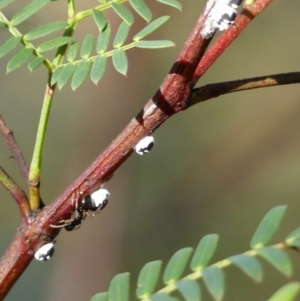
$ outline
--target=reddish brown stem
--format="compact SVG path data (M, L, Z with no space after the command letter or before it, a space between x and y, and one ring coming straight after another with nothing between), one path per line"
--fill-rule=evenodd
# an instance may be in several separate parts
M253 19L263 12L266 8L273 0L257 0L254 4L246 7L236 19L235 24L223 33L216 41L213 45L206 53L202 58L196 70L192 82L193 87L202 76L209 68L228 47L239 35Z
M25 193L13 180L5 171L1 166L0 168L0 181L16 201L19 207L19 209L23 218L27 221L30 210L29 203L27 197Z
M11 152L13 157L16 161L19 168L26 182L28 182L28 167L15 139L12 131L6 124L4 120L2 115L0 113L0 131L2 134Z
M264 88L274 86L291 84L300 83L300 72L294 72L292 73L275 74L264 76L232 81L209 84L199 88L193 89L191 94L189 103L189 107L196 104L218 96L230 93L260 88Z

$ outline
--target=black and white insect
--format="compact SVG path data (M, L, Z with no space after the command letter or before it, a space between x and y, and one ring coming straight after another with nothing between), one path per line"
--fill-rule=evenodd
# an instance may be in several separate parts
M90 211L94 212L93 215L93 216L99 212L99 211L104 209L106 206L108 202L108 198L110 197L110 192L109 194L108 190L102 188L89 195L85 196L81 203L81 207L88 213Z
M223 31L229 28L231 26L230 25L234 24L234 21L237 15L237 9L239 5L244 1L242 0L219 0L213 9L213 13L215 22L215 26L221 31Z
M110 193L105 189L101 188L90 195L85 196L82 201L80 207L76 201L75 205L75 209L72 213L69 219L60 221L58 225L51 225L52 228L60 228L64 227L67 231L71 231L80 228L82 222L90 212L93 212L92 216L96 215L100 210L104 209L108 202L108 197L109 199Z
M46 261L52 258L53 255L55 250L54 247L54 242L51 242L44 245L37 250L34 255L35 259L39 261Z
M59 224L55 225L49 225L53 228L60 228L64 227L67 231L77 230L76 229L80 228L82 222L86 217L86 212L82 207L78 207L78 203L76 201L75 205L75 209L72 213L69 219L63 220L60 221Z
M149 151L153 148L154 144L154 137L152 136L146 136L145 138L141 139L138 143L134 148L137 154L142 155L149 153Z

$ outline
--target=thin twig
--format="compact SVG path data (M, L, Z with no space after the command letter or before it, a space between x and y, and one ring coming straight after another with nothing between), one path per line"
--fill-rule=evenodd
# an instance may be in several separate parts
M4 119L2 115L0 113L0 131L5 139L6 143L10 150L14 159L15 159L18 166L23 176L27 183L28 183L28 167L15 139L12 131L6 124Z
M300 72L293 72L291 73L286 73L269 75L238 80L209 84L202 87L196 88L192 91L188 107L207 100L213 98L226 94L236 92L244 91L254 89L263 88L282 85L286 85L291 84L300 83Z
M17 202L20 211L22 216L26 221L28 220L28 216L30 212L29 202L25 193L13 180L5 171L1 166L0 168L0 181Z

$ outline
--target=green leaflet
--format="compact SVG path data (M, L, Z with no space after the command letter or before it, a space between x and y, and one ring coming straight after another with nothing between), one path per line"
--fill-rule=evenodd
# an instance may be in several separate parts
M203 270L203 280L208 290L212 296L215 300L220 301L223 297L225 290L225 283L224 274L223 272L220 268L216 267L208 267Z
M187 265L192 253L193 249L191 248L185 248L176 252L169 261L166 268L164 272L163 279L164 283L167 284L172 283L179 279L182 275Z
M176 0L155 0L162 3L163 3L163 4L171 6L178 9L179 10L183 9L182 8L182 7L181 3Z
M73 41L74 39L71 37L58 37L48 41L47 41L41 44L37 49L38 52L44 52L52 50L64 45L65 45Z
M131 12L124 6L116 2L111 2L111 5L114 11L118 14L120 18L130 26L131 25L134 23L134 18Z
M243 272L251 278L258 283L262 281L263 276L263 272L262 267L258 260L254 257L252 257L248 255L243 254L239 254L231 257L229 257L229 260L242 270Z
M124 75L126 75L128 68L128 60L125 51L121 49L116 49L113 53L112 59L113 65L118 72Z
M284 214L286 210L286 206L278 206L273 208L265 215L252 238L250 244L251 248L259 248L267 244L277 230L280 224Z
M131 5L138 14L148 22L150 22L152 18L152 14L150 9L148 7L143 0L129 0L129 1Z
M21 39L21 37L12 37L5 42L5 43L0 46L0 58L4 56L10 52L15 49L16 46L20 43Z
M154 290L158 281L160 273L162 262L160 261L155 261L145 264L144 266L141 270L138 279L136 293L137 298L141 299L144 298L148 297Z
M91 80L97 85L98 82L100 81L104 74L106 69L107 63L107 58L104 56L99 55L94 61L93 64L91 71Z
M194 271L199 270L204 267L208 265L209 262L214 254L215 251L218 243L218 235L214 234L210 234L203 237L199 243L196 250L191 262L190 268Z
M0 9L2 9L9 5L10 4L16 0L0 0Z
M76 90L85 80L89 73L91 69L92 65L91 61L87 60L83 60L81 61L80 61L74 73L71 84L71 88L74 90Z
M37 39L43 37L61 29L63 29L70 25L66 22L62 21L58 21L56 22L50 23L39 27L32 30L25 34L24 39L29 41Z
M74 61L76 58L78 51L79 46L77 42L75 42L71 44L68 49L67 56L67 60L70 62L74 62Z
M70 64L65 65L61 71L60 70L60 75L59 75L57 83L59 89L61 89L70 79L73 76L77 66L74 64L70 63Z
M51 77L51 85L52 85L56 84L59 78L60 74L64 68L64 66L59 66L59 67L55 69Z
M31 2L22 9L15 14L12 18L10 23L14 26L18 25L27 19L40 10L46 5L52 1L50 0L35 0Z
M116 48L120 48L124 43L128 36L130 27L129 27L127 23L123 22L122 22L119 27L115 36L113 43L113 47Z
M134 36L133 39L134 41L138 41L144 38L149 35L153 32L158 28L164 24L170 17L171 16L164 16L155 20L149 24Z
M109 43L111 32L111 26L108 22L107 26L104 31L100 33L98 38L96 47L96 51L99 55L100 53L102 54L106 51Z
M26 62L32 54L33 53L33 49L31 48L23 48L23 49L16 53L9 62L7 66L7 73L8 73L20 67L24 64L26 63Z
M43 63L45 59L42 57L35 57L33 60L28 63L28 69L32 72L36 69Z
M300 288L300 283L298 282L290 282L282 287L273 294L269 300L270 301L294 301L298 294L299 296Z
M105 17L102 13L102 12L99 11L95 9L94 8L92 12L94 20L100 32L102 32L106 27L108 23Z
M86 36L85 37L83 41L80 54L81 58L89 58L94 48L95 42L94 36L90 34Z
M292 276L292 266L291 261L289 257L285 251L272 247L265 247L256 250L258 254L266 260L272 265L280 272L284 275L288 277Z
M177 282L177 286L179 291L182 295L186 301L200 301L201 299L201 291L199 283L195 281L191 280L185 280L185 279Z
M122 273L124 274L119 274L114 277L111 282L109 286L108 295L108 301L128 301L129 299L129 273Z

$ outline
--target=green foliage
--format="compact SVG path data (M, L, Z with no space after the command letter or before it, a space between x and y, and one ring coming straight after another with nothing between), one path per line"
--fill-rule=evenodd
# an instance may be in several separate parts
M290 301L294 300L299 293L300 289L300 283L298 282L292 282L285 285L272 295L272 297L268 300L271 301L282 301L282 300L286 301Z
M107 58L112 57L112 63L117 72L126 75L128 68L128 63L126 51L134 47L152 49L164 48L174 46L170 40L143 40L167 21L169 16L160 17L147 25L134 36L133 41L125 44L131 28L135 21L134 13L149 23L152 19L152 12L144 0L121 0L99 1L100 5L85 11L75 12L70 2L68 7L70 17L66 20L57 20L33 29L26 33L22 34L17 27L42 9L51 4L52 0L33 0L22 8L9 21L5 16L4 12L0 10L0 24L8 29L13 36L0 46L0 58L10 53L20 44L23 48L12 57L7 66L8 73L22 66L32 57L27 67L32 72L42 65L46 66L50 74L50 81L51 85L57 84L60 90L70 79L72 90L78 89L89 76L96 85L104 75L107 65ZM92 17L99 31L97 38L90 34L86 35L81 45L73 38L73 34L78 24L87 17ZM112 9L122 20L116 32L115 37L111 37L111 26L104 13L107 9ZM181 10L181 4L174 0L156 1ZM13 0L0 0L0 9L7 7ZM53 60L45 56L48 51L55 50L56 54ZM58 36L47 39L50 34ZM123 4L127 3L131 6L128 8ZM39 44L40 37L45 40ZM108 50L111 42L112 49ZM80 52L78 57L79 47Z
M181 249L174 254L163 271L161 261L154 261L146 264L142 269L138 277L136 293L137 298L141 300L164 301L179 301L179 298L172 295L178 291L185 301L201 301L201 288L198 280L202 280L205 286L213 299L218 301L223 299L226 286L224 272L224 268L232 265L238 267L244 274L257 283L260 283L263 279L263 267L258 258L262 258L273 266L286 277L290 277L292 273L292 264L287 253L288 250L292 250L298 247L300 238L300 228L296 229L287 236L284 242L269 246L265 245L275 233L281 222L287 206L277 206L269 211L265 216L259 225L251 241L252 249L241 254L238 254L214 263L208 266L214 254L218 244L218 235L214 234L207 235L202 238L199 243L192 258L192 248L187 248ZM109 288L109 295L114 294L114 301L127 301L129 288L129 275L127 274L126 278L121 274L114 277ZM273 301L293 301L300 291L300 283L296 282L291 282L280 289L268 300ZM99 300L104 301L105 293L94 295L91 301ZM164 286L156 292L154 290L162 276ZM122 277L122 284L116 285L111 284L116 282L115 277ZM190 272L183 276L189 266ZM113 293L114 288L118 291Z

